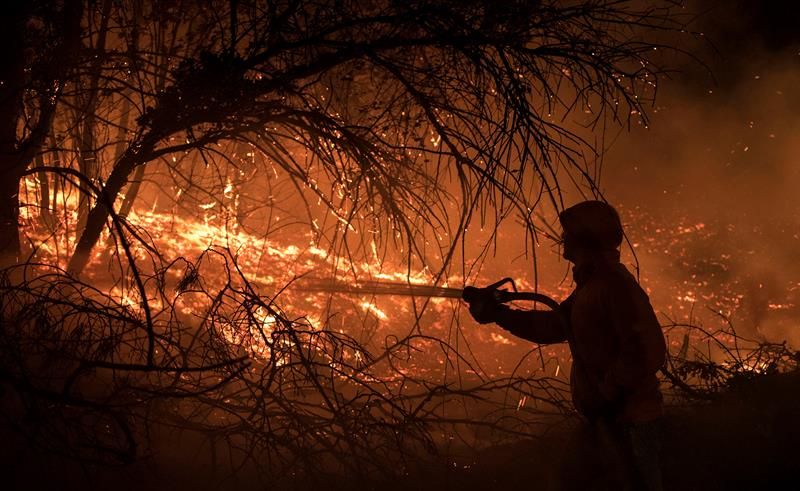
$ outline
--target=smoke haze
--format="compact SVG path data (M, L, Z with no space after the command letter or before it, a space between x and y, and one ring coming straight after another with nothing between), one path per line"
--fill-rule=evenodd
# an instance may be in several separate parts
M651 111L651 124L648 130L638 125L629 132L621 132L605 156L603 187L609 200L627 210L638 209L638 220L652 220L652 227L664 233L677 234L688 227L697 227L695 237L685 233L682 242L683 257L674 257L661 250L639 249L643 280L663 286L667 282L682 284L689 298L696 298L697 289L719 294L730 288L738 299L725 314L730 315L744 333L779 340L787 337L795 346L800 339L792 321L800 311L795 304L796 291L800 285L800 177L800 141L797 137L800 129L800 35L796 30L799 9L790 2L738 2L702 2L704 10L691 27L709 42L699 42L699 58L707 67L691 62L679 65L680 72L660 84L658 101ZM655 292L654 303L670 301ZM638 227L629 233L647 235L646 231ZM630 237L640 243L648 237ZM697 307L707 303L698 298Z

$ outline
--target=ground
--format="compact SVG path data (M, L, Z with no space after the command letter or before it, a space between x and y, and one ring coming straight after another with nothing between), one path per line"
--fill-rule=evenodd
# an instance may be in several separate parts
M669 406L666 417L663 445L663 469L666 490L734 490L797 489L800 464L800 372L760 376L740 381L710 402ZM324 489L413 489L417 490L554 489L560 454L571 430L568 425L562 424L540 438L489 448L472 459L456 464L423 466L404 479L388 481L353 481L328 477L324 478ZM65 464L58 458L33 460L6 448L4 475L11 486L4 489L114 489L119 490L170 489L199 491L209 489L277 489L276 482L260 483L245 474L221 482L222 474L201 465L195 467L152 460L102 470ZM320 489L321 483L295 476L283 482L287 490Z

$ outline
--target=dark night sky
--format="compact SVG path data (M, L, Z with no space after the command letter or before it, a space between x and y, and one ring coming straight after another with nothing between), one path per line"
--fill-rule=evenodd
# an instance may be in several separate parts
M800 3L794 0L746 0L724 1L717 0L713 2L700 2L711 5L706 14L699 19L701 26L717 39L721 50L729 54L746 51L750 47L758 45L769 51L777 51L800 43L800 32L797 21L800 17Z
M702 32L711 44L694 46L702 60L713 71L713 79L704 71L690 65L683 67L686 71L677 79L685 83L691 80L696 82L688 85L703 91L714 85L721 90L734 86L744 77L749 77L752 71L762 69L777 60L788 61L793 57L800 64L800 2L793 0L697 0L687 8L698 13L691 30Z
M703 33L708 42L680 39L679 47L695 53L700 62L681 56L671 63L679 71L661 79L656 105L650 111L651 129L634 128L632 132L620 134L607 157L605 187L618 199L624 201L630 198L645 200L652 195L652 186L657 185L660 194L667 193L670 206L675 205L672 194L693 194L710 190L703 200L685 199L707 207L714 196L722 204L731 193L716 193L745 186L744 193L754 198L758 187L765 189L800 182L794 157L800 149L795 143L800 123L800 28L800 2L739 0L735 1L714 0L698 2L689 8L700 13L691 28ZM777 195L772 188L766 200L771 202ZM636 194L636 188L646 191L643 195Z

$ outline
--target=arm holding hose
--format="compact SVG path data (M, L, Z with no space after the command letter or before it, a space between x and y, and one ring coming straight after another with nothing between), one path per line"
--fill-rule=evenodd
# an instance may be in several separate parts
M515 336L539 344L561 343L567 341L567 333L559 313L555 311L533 310L517 310L501 304L497 311L495 322L500 326Z
M565 320L569 310L570 298L560 305L545 296L535 293L522 293L499 290L495 287L504 280L485 288L465 287L462 298L469 304L469 310L474 319L481 324L496 323L515 336L540 344L547 344L563 342L567 341L567 329ZM552 310L519 310L508 307L504 303L512 300L530 300L539 301L549 306Z

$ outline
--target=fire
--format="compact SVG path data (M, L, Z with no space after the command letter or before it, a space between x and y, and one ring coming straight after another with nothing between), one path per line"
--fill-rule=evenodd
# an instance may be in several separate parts
M434 275L424 268L412 269L380 260L374 240L369 243L367 259L339 255L323 246L311 233L294 237L289 241L260 236L232 224L231 211L217 202L200 203L195 217L144 209L134 210L127 219L134 230L143 230L166 262L181 257L198 268L200 282L207 288L219 287L226 265L209 253L209 248L221 247L228 251L250 283L292 318L300 317L313 329L337 329L379 346L386 336L406 332L413 326L420 326L424 331L452 343L462 340L469 346L480 346L475 355L491 375L509 371L529 347L494 327L475 327L457 299L416 299L389 296L351 295L296 291L290 287L298 278L334 276L348 282L364 279L424 285L434 283ZM642 281L666 324L688 317L695 322L707 308L728 315L742 311L748 295L746 282L739 278L729 279L738 251L721 250L709 258L691 250L706 241L712 242L721 226L687 219L668 228L640 210L621 209L642 265ZM21 196L28 200L21 213L25 233L35 246L35 256L45 262L64 266L75 245L75 234L68 231L78 221L78 193L61 190L54 200L62 206L57 218L49 228L43 227L41 217L35 205L39 186L32 176L25 181ZM93 264L87 272L110 295L132 308L142 308L138 292L108 278L108 249L113 243L107 235L94 251ZM270 355L266 341L277 319L261 307L253 313L259 332L242 332L236 323L225 326L224 335L232 344L248 343L248 350L257 357ZM504 275L517 276L519 288L530 291L536 287L530 277L515 274L502 259L489 263L475 284L487 284ZM781 297L764 299L764 311L789 314L797 310L795 296L800 289L796 283ZM189 295L180 295L178 302L181 314L201 318L207 304ZM572 286L561 278L540 278L540 285L551 285L545 292L556 298L565 298ZM150 261L147 249L133 245L138 266L146 269ZM166 279L176 285L186 272L177 265L166 270ZM462 275L452 275L439 279L440 286L465 284ZM565 350L553 349L546 354L559 360L558 366L569 357ZM159 298L148 299L152 309L162 308ZM235 192L228 181L225 196ZM661 257L670 261L663 267L657 262ZM540 255L539 262L548 263L548 255ZM441 360L430 360L435 367ZM417 366L420 372L430 367ZM631 265L631 256L624 258Z
M369 312L375 315L378 319L382 320L386 320L389 318L386 313L377 307L374 303L368 302L363 302L359 305L364 309L365 312Z

